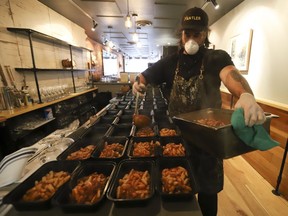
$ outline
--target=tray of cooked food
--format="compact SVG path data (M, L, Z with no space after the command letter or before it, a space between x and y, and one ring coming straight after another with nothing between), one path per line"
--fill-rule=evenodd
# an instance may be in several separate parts
M159 148L160 144L159 139L158 137L132 137L129 142L127 153L128 157L136 159L136 158L149 159L153 159L158 157L159 155Z
M70 180L68 184L64 185L59 192L52 200L53 204L60 207L63 211L72 212L92 210L100 206L104 198L106 198L106 192L111 181L116 167L116 163L109 161L85 161L77 168Z
M106 160L118 161L122 159L126 156L126 151L129 141L130 140L126 137L106 137L100 142L97 148L93 153L91 156L93 159Z
M63 186L69 181L75 170L80 165L80 161L50 161L43 165L15 188L6 195L3 199L3 204L12 204L16 210L23 211L38 210L42 210L49 209L52 205L51 200L61 188Z
M150 124L150 125L143 127L137 127L136 125L132 126L135 128L133 128L133 132L132 136L137 137L153 137L158 135L158 129L157 124Z
M147 160L139 160L127 159L121 161L118 165L115 174L107 192L106 195L108 199L114 202L114 204L123 206L136 205L140 204L141 206L148 203L149 200L154 196L155 190L155 179L154 174L155 170L155 165L153 161Z
M164 123L162 122L157 122L158 126L158 133L160 137L166 137L181 136L181 132L178 126L173 123L170 124L165 122Z
M196 193L198 192L198 188L194 173L193 167L187 158L160 158L157 162L157 172L158 174L156 187L159 192L162 199L165 200L181 201L182 200L193 198Z
M72 144L65 150L59 155L57 156L57 160L85 160L90 159L91 156L98 146L100 144L101 140L95 140L97 141L92 140L89 138L83 138Z
M231 117L234 110L220 109L208 108L206 109L200 110L182 114L177 115L172 118L174 122L180 129L183 137L189 144L194 145L215 156L219 158L226 159L246 153L255 150L255 149L247 145L238 138L234 132L231 123ZM265 129L269 132L270 124L271 120L272 119L268 118L263 125Z
M188 157L189 155L189 148L186 143L184 139L180 136L168 137L163 137L165 136L161 137L160 136L159 142L160 140L159 153L160 157L165 157L169 158L174 157Z

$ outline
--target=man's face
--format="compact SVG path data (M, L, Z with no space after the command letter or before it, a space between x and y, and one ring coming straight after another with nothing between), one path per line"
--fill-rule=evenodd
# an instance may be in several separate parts
M198 31L187 29L182 31L182 41L183 45L190 39L192 39L197 42L199 46L202 46L204 43L207 36L207 31Z

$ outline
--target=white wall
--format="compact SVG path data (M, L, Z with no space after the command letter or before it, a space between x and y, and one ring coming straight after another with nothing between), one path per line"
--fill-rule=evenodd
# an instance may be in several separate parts
M256 98L262 101L270 103L274 103L287 108L288 106L288 45L287 41L288 29L288 0L246 0L214 24L211 27L210 41L216 46L216 49L224 49L229 53L230 38L249 29L253 29L253 34L249 70L247 75L244 75L248 81L254 93ZM222 90L226 90L224 86Z
M35 85L34 77L32 72L27 72L21 73L14 70L15 67L32 67L32 63L28 37L7 31L6 27L29 28L60 39L77 46L86 47L87 41L87 37L84 29L49 8L36 0L0 0L0 63L4 70L4 65L9 65L16 79L16 84L19 90L23 84L24 75L28 86L34 89ZM63 68L60 60L70 58L69 47L58 45L43 41L33 40L33 44L36 63L36 67L41 68ZM52 86L66 84L72 87L72 80L70 72L58 72L44 72L38 73L40 88L43 86ZM87 68L87 63L90 58L88 51L79 51L74 50L73 54L73 58L76 62L76 68ZM78 72L74 74L76 86L81 86L85 82L86 76L85 72ZM3 82L0 82L1 87Z

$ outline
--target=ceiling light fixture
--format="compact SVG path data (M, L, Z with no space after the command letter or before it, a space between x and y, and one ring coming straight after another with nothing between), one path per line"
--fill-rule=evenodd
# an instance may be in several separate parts
M130 28L132 27L132 23L129 10L129 0L127 0L127 14L125 22L125 27L129 29Z
M134 20L134 28L135 26L134 32L132 38L132 39L134 42L138 42L139 38L138 37L137 30L136 21L136 17L139 16L135 13L133 13L132 16Z
M95 30L98 25L98 24L94 19L93 21L93 25L91 29L92 31L96 31Z
M219 8L219 4L215 1L217 0L211 0L212 4L213 4L215 9L218 9Z
M217 4L216 0L205 0L205 1L201 8L204 9L205 9L208 4L211 3L212 3L215 9L218 9L220 7L218 3Z
M114 48L115 46L113 42L111 40L111 32L112 26L108 26L109 32L109 39L106 44L107 44L110 49Z

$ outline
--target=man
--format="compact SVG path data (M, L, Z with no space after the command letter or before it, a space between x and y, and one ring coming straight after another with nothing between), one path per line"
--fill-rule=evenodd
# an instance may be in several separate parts
M264 112L254 99L253 93L248 83L235 67L228 53L222 50L210 50L206 48L209 44L208 35L208 15L200 8L195 7L186 11L182 17L181 28L181 36L179 53L169 56L158 61L139 75L140 81L133 84L133 93L142 93L147 84L164 84L163 91L169 101L168 110L171 116L205 108L221 108L222 103L221 99L220 86L222 82L233 95L239 98L234 108L243 108L244 112L245 123L248 127L257 124L262 124L265 120ZM209 215L217 215L217 193L223 189L223 160L214 157L190 144L192 154L191 158L200 187L200 191L198 194L198 201L201 209L204 216Z

